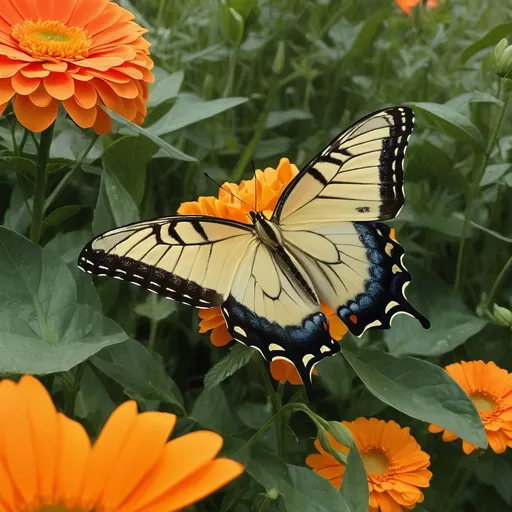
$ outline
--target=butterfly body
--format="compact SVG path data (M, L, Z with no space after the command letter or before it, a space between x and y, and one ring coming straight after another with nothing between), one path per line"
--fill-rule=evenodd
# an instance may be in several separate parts
M308 396L312 398L311 376L315 363L340 351L339 344L331 339L327 318L320 309L322 304L329 306L356 336L372 328L389 328L393 317L400 312L414 316L427 328L429 322L409 304L403 293L411 278L403 263L403 249L394 239L389 228L380 222L394 217L403 205L403 158L413 123L412 111L405 107L395 107L373 113L354 124L335 139L293 179L280 196L271 218L256 210L249 212L250 224L215 217L187 215L162 218L122 227L100 236L87 245L80 256L78 264L85 271L129 281L161 295L200 308L220 307L230 334L234 339L258 350L268 362L282 358L295 365L304 383Z

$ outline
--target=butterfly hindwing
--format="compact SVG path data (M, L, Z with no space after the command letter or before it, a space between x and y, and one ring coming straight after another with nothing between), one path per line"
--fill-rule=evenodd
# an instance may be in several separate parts
M221 305L228 293L232 277L252 235L251 227L237 222L202 216L177 216L132 224L106 233L96 238L85 247L79 257L78 264L84 270L95 275L104 275L131 282L160 295L200 308L207 308Z

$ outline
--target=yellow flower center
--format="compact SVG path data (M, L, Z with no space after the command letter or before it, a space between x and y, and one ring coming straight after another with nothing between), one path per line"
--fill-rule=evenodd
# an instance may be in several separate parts
M494 398L484 393L476 393L471 395L471 399L478 411L486 413L493 412L496 406L496 402L495 402Z
M11 34L14 39L18 41L20 47L24 50L31 56L37 59L45 60L56 62L63 60L79 60L87 57L92 41L87 31L79 27L67 26L59 21L28 20L21 24L17 24L12 27Z
M382 450L375 448L361 454L365 468L366 468L367 472L377 474L375 475L380 475L388 471L389 467L389 461L387 457Z

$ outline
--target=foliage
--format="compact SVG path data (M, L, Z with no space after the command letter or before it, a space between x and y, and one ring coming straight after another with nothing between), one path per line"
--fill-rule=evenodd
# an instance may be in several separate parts
M99 138L59 116L51 145L40 246L28 240L34 201L38 138L23 130L9 111L0 119L0 369L4 374L33 373L44 377L58 406L81 420L91 433L97 433L114 405L131 396L146 410L169 410L181 416L177 429L211 428L225 436L225 453L242 461L248 470L238 483L198 505L196 511L365 511L366 492L361 482L360 458L349 454L349 482L339 494L328 482L304 467L305 456L313 450L310 439L330 421L375 416L407 426L426 452L431 454L433 479L420 510L508 510L512 502L509 481L512 470L512 455L480 451L468 460L457 443L445 444L426 430L432 422L483 448L487 443L479 416L469 397L440 368L459 360L493 360L501 367L512 371L511 330L512 287L511 256L512 230L512 122L508 105L510 82L497 76L493 68L493 48L503 37L512 36L511 9L505 2L447 1L431 11L417 9L410 19L390 1L276 0L241 1L229 0L120 0L148 29L156 68L145 124L140 128L117 116L113 133ZM405 208L393 223L413 277L409 290L411 302L433 322L431 331L422 331L411 318L396 318L390 332L365 334L359 341L347 336L342 343L344 356L318 364L318 402L308 405L312 421L299 421L294 413L306 407L301 388L279 386L276 391L254 355L240 347L217 349L197 330L197 311L178 304L174 307L131 285L79 274L74 263L81 248L95 234L129 222L174 214L180 203L218 192L202 173L208 172L216 181L237 181L251 175L251 158L257 168L274 167L283 155L300 167L350 122L380 106L410 104L418 117L407 155Z

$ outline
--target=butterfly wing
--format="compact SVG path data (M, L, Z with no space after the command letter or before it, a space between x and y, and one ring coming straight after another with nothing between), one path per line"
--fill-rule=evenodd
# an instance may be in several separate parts
M328 355L333 355L340 350L339 344L333 341L329 333L327 319L320 309L319 303L307 274L293 255L286 252L284 248L272 251L259 241L253 239L237 270L229 296L221 308L230 334L234 339L258 350L269 363L282 358L293 364L299 372L309 398L313 398L311 375L315 364Z
M354 334L361 335L367 328L389 328L393 316L401 312L416 316L425 328L429 326L428 321L407 302L404 291L411 278L403 263L403 249L390 235L389 228L375 221L391 219L397 215L404 202L403 185L403 163L408 140L413 128L414 117L411 108L395 107L376 112L355 123L335 139L297 175L280 197L273 218L281 227L288 249L297 258L312 280L321 300L331 306Z
M404 202L403 185L403 162L408 140L413 128L414 118L412 110L406 107L394 107L376 112L358 121L337 137L292 180L279 199L273 214L273 220L279 223L322 222L329 218L338 221L368 221L387 220L396 216Z
M200 308L220 306L228 295L235 271L253 235L252 227L238 222L204 216L176 216L137 223L119 228L103 234L92 241L84 248L79 257L78 264L83 270L96 275L104 275L131 282L160 295Z
M321 300L333 309L354 335L360 336L369 328L388 329L395 314L404 313L416 317L426 329L431 324L405 298L405 289L412 278L403 264L404 249L390 236L390 228L380 223L333 223L302 225L298 228L283 226L282 230L288 251L294 255L309 275Z

